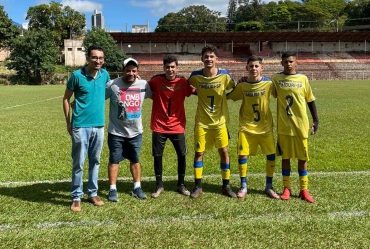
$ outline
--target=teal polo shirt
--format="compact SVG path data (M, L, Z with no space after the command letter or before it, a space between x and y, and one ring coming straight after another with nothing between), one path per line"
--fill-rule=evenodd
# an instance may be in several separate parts
M105 110L105 89L106 83L110 81L110 77L107 71L103 69L99 70L95 78L92 77L86 69L86 66L80 69L73 72L67 83L67 89L68 89L74 92L75 103L76 103L75 107L72 111L72 128L93 127L99 127L104 126Z

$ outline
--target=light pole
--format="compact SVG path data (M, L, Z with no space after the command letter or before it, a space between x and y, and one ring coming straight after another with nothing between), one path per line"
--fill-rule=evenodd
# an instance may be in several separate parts
M334 22L336 22L336 32L338 32L338 19L333 19L335 20L332 20L328 23L330 24Z

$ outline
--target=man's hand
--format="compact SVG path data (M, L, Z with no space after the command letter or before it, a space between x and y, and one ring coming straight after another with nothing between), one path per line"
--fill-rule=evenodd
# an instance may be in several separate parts
M67 130L70 135L72 135L72 127L71 123L68 123L67 126Z
M316 121L314 121L310 127L311 133L311 135L313 135L317 133L318 129L318 123L319 123L317 119Z
M75 101L72 101L70 104L70 106L73 110L76 106L76 105Z

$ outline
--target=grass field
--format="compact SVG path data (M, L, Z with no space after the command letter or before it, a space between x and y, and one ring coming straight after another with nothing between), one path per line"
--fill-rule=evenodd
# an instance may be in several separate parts
M164 156L165 193L158 198L139 201L129 196L132 185L127 162L121 163L120 179L118 186L120 201L116 203L107 203L102 207L94 207L83 200L81 213L69 212L70 199L69 194L71 169L70 138L66 130L62 107L63 86L0 86L0 248L231 248L370 248L370 203L369 170L370 124L369 99L370 81L313 81L312 85L320 119L319 134L309 137L309 189L316 203L310 204L293 197L290 201L271 200L263 194L264 182L264 157L260 155L251 158L248 165L249 192L245 199L229 199L220 194L221 177L219 171L219 161L216 149L205 153L203 195L195 200L181 196L174 192L176 185L176 156L169 142ZM142 151L142 186L147 195L155 188L151 152L151 135L149 127L151 100L146 100L144 107L144 139ZM239 184L236 149L239 102L228 102L231 115L230 130L231 184L236 192ZM195 96L186 100L188 121L187 126L188 148L186 185L193 188L193 177L192 160L193 156L192 131L196 102ZM105 201L108 192L107 171L108 150L105 142L101 162L99 194ZM280 163L278 158L274 186L280 193L282 186ZM292 176L292 190L295 197L298 193L298 177L295 171ZM291 167L296 171L296 161ZM275 110L274 102L271 109Z

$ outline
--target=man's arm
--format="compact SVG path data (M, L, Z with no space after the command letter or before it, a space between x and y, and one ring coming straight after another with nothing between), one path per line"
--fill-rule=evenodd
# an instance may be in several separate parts
M307 103L313 120L313 124L310 126L314 128L313 129L312 135L317 133L318 129L319 120L317 112L316 106L314 101Z
M66 89L63 98L63 109L67 126L67 130L70 135L72 134L72 128L70 114L70 99L73 94L73 91L68 89Z

